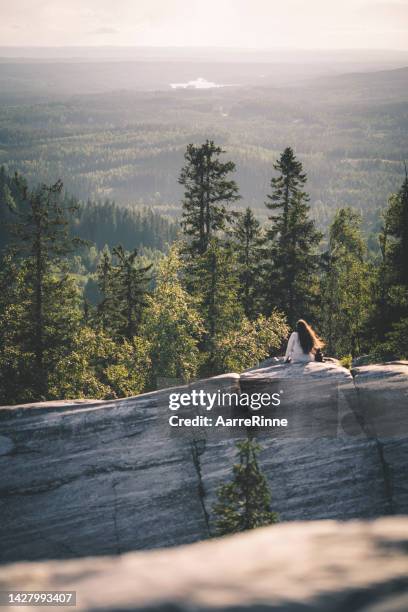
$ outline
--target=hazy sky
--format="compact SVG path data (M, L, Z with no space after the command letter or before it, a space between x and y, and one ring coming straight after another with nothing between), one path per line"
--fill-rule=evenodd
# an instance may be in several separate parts
M210 46L264 48L282 47L297 48L345 48L408 49L408 0L383 1L379 0L11 0L0 0L0 45L37 46L72 45L140 45L167 46Z

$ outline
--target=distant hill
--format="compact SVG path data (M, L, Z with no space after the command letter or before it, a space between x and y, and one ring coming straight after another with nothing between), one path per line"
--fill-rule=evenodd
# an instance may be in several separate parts
M245 87L264 86L271 87L294 86L316 78L355 72L359 73L398 68L408 64L408 52L382 51L333 51L329 52L276 50L264 51L236 49L187 48L109 47L64 47L58 48L0 47L0 99L18 101L28 96L40 100L62 96L104 93L115 91L168 91L172 83L193 81L200 77L218 84Z
M19 170L32 182L62 179L69 192L82 199L114 200L120 204L154 207L169 215L179 216L182 190L177 180L186 146L190 142L199 143L210 137L223 146L237 166L236 179L243 197L238 206L252 206L260 218L266 219L265 199L273 172L273 163L286 146L292 146L306 168L313 215L321 228L326 228L336 209L341 206L353 206L363 213L367 232L378 231L379 212L386 204L389 194L399 189L403 179L403 160L408 158L406 131L408 123L408 68L375 71L376 62L357 64L354 55L346 61L350 73L333 75L345 65L339 60L332 65L314 64L306 54L305 63L252 62L190 61L162 61L161 56L152 61L44 61L0 61L0 164L6 165L9 171ZM194 89L194 83L202 83L199 77L222 87ZM191 88L172 89L170 84L190 82Z
M327 95L331 93L337 95L341 91L341 98L344 102L346 95L349 100L358 101L378 101L395 99L399 101L404 101L408 100L408 66L395 69L361 73L359 72L340 75L332 77L321 77L308 84L309 88L315 88L320 91L324 90Z

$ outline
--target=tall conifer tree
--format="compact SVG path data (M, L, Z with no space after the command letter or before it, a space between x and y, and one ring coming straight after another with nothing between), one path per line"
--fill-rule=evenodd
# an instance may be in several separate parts
M194 269L192 289L192 293L197 297L198 306L205 323L205 330L203 348L208 354L206 367L208 375L214 373L216 342L217 338L226 333L239 323L243 315L243 311L238 298L238 281L233 253L231 249L213 238L208 245L207 251L193 262Z
M116 320L115 313L115 301L113 269L112 258L109 248L105 246L102 252L97 268L97 282L100 295L101 298L97 307L97 321L103 330L107 331L112 329Z
M69 275L66 259L73 251L79 241L69 236L69 216L78 209L72 201L66 206L62 193L63 182L59 181L51 186L42 185L31 192L24 181L16 174L15 187L19 194L19 203L10 207L15 219L9 226L14 240L11 250L21 272L18 279L23 284L20 290L20 319L15 324L20 327L19 339L21 351L27 355L32 355L30 362L31 382L25 381L32 390L32 396L38 398L47 396L49 373L62 351L67 349L82 317L79 292Z
M379 344L376 349L383 358L404 357L408 356L408 344L406 340L406 331L408 327L408 175L405 167L406 174L405 179L398 193L392 195L389 199L388 206L383 215L383 227L379 239L382 257L382 261L377 273L375 288L376 292L375 306L369 328L370 339L376 338Z
M185 164L180 173L179 182L184 188L182 227L185 234L189 239L189 250L192 255L202 255L207 250L210 240L219 232L225 230L227 224L231 217L229 209L229 204L239 199L238 188L234 180L229 176L235 169L235 164L231 161L224 162L220 158L224 151L212 141L207 140L203 145L199 146L188 144L185 156Z
M320 325L327 344L327 351L333 355L342 356L349 354L358 355L362 348L362 333L368 319L370 299L370 268L367 261L367 249L361 233L361 217L349 207L338 210L329 230L329 247L324 259L326 264L321 283L321 310Z
M184 279L187 289L197 300L198 307L205 323L205 332L201 347L208 355L204 368L207 374L213 374L216 340L220 332L230 328L242 315L237 295L237 274L232 265L233 259L231 250L226 241L226 232L234 214L228 206L239 198L237 183L229 176L235 169L235 164L230 161L222 161L221 156L225 151L208 140L199 147L189 143L185 155L185 164L180 173L179 182L184 188L182 227L185 238L183 249L186 273Z
M408 288L408 176L406 167L405 166L406 175L405 179L398 193L390 199L389 206L386 212L386 217L385 221L387 229L388 241L387 257L392 269L392 279L394 283Z
M304 189L307 179L301 163L296 158L291 148L286 148L274 166L279 175L271 180L272 191L267 197L266 207L274 213L269 218L271 225L268 231L269 246L268 253L269 259L266 278L267 310L275 306L286 312L290 325L294 324L296 318L310 315L313 298L313 287L316 283L316 274L319 262L317 248L323 235L316 230L314 222L308 218L310 208L308 204L309 198Z
M113 290L115 299L117 326L117 333L122 336L131 341L137 333L142 317L142 312L147 303L145 299L150 279L147 275L153 265L141 266L138 261L138 253L136 249L130 252L125 251L121 245L113 249L113 254L116 258L117 262L114 267L112 276L113 280Z
M236 223L232 231L233 245L237 258L241 300L244 308L245 314L248 318L253 319L258 313L258 304L260 296L260 270L263 253L262 246L264 242L260 223L256 218L250 208L247 208L244 213L239 213Z

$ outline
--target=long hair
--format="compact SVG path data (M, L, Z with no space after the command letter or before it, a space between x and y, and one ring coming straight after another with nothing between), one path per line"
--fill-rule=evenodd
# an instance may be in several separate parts
M300 319L297 323L296 329L299 337L300 344L305 354L314 353L317 349L322 348L324 344L314 331L312 327L304 320Z

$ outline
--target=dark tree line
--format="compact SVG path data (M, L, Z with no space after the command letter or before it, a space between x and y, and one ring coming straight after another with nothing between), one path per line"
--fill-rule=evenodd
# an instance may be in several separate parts
M75 214L69 218L70 231L77 237L94 245L101 251L106 244L110 249L120 243L127 250L144 247L152 249L163 250L176 239L178 231L177 225L161 215L146 207L142 209L118 206L114 201L95 202L91 201L79 202L68 194L61 193L61 199L65 208L75 210ZM12 213L7 203L13 202L12 206L17 209L24 204L20 187L13 177L6 173L4 167L0 167L0 249L4 248L10 241L10 235L9 226L13 221Z
M88 201L80 205L77 218L72 230L81 238L94 244L100 250L106 245L112 248L120 242L127 251L144 246L152 249L163 250L176 239L178 230L177 225L149 208L138 209L119 206L112 201L98 202Z

